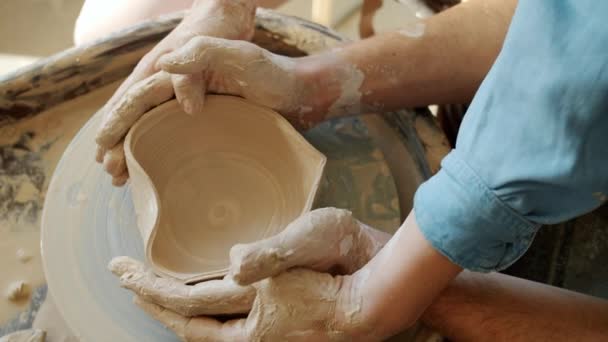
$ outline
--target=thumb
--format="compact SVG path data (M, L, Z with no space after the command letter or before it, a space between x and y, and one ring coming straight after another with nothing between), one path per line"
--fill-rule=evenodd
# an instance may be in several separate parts
M359 240L357 236L360 230L357 222L349 211L335 208L322 208L303 215L291 223L280 233L267 239L247 244L240 244L233 246L230 252L231 265L229 273L231 278L240 285L247 285L262 279L276 275L290 268L299 266L323 272L343 262L354 242Z

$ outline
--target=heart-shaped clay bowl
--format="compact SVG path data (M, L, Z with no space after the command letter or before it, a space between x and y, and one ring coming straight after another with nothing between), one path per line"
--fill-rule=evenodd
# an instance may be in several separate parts
M310 210L326 163L326 158L310 144L278 113L236 97L211 95L206 97L204 109L195 115L187 115L175 100L150 110L132 127L125 140L125 151L138 227L142 237L148 263L157 274L174 278L186 283L190 283L220 277L226 274L229 263L229 250L234 244L252 242L278 233L297 217Z

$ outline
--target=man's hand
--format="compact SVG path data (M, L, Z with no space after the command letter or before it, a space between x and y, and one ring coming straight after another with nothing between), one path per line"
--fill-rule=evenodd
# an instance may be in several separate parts
M203 36L214 36L229 39L250 39L254 34L255 0L205 0L195 2L189 12L174 30L142 58L131 74L123 83L108 102L100 111L103 116L103 125L109 122L121 120L115 116L120 116L123 112L118 108L126 103L134 104L123 99L146 95L155 97L139 104L138 110L148 109L169 99L173 96L172 90L172 80L178 89L190 81L190 77L177 76L173 78L165 74L155 75L158 71L156 64L161 56L182 46L194 37ZM124 156L122 140L125 132L121 133L118 140L99 144L96 158L113 177L113 184L119 186L124 184L128 177ZM199 98L193 97L188 99L192 102L185 107L191 111L200 106ZM122 127L117 130L122 131Z
M374 256L388 239L389 235L365 226L353 218L350 212L332 208L316 210L297 219L281 233L271 238L250 244L234 246L230 254L231 260L230 273L225 279L203 282L193 286L187 286L168 279L159 278L145 271L141 263L126 257L115 258L110 264L111 271L120 277L122 286L132 290L137 296L135 302L150 314L171 329L185 341L256 341L307 340L322 341L367 339L372 329L360 314L362 302L361 284L349 275ZM248 314L247 318L229 320L223 323L211 317L200 316L236 314ZM331 270L346 274L335 276L326 272Z
M98 161L103 161L106 171L113 175L115 185L122 185L127 177L121 141L135 122L148 110L170 99L174 94L186 112L193 114L201 110L206 92L240 96L251 101L274 109L286 116L294 125L309 126L310 115L304 118L304 114L310 113L310 88L297 71L295 59L274 54L250 42L208 37L196 36L182 47L161 57L157 63L162 70L134 84L118 99L110 104L97 135L96 140L101 152L98 156Z
M390 234L372 228L356 220L348 210L332 208L323 208L314 210L300 217L290 224L280 233L270 238L249 244L240 244L233 246L230 252L230 277L240 284L249 284L274 275L293 267L304 266L315 271L350 275L358 270L377 254L390 238Z

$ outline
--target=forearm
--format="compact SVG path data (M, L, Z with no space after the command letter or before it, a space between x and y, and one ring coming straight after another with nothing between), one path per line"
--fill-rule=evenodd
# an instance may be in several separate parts
M411 326L436 297L462 269L451 262L432 248L418 229L413 212L412 212L399 230L384 248L364 267L347 280L348 286L353 286L344 292L359 295L362 301L356 311L362 329L355 334L371 340L380 340L393 335ZM348 321L353 310L346 308L344 320Z
M360 109L392 109L439 103L463 103L471 99L499 52L516 5L516 0L471 0L421 22L424 27L423 35L416 37L400 31L382 34L316 55L299 59L298 72L307 80L310 100L314 105L310 115L317 120L323 119L318 113L326 113L340 96L340 88L348 88L338 82L346 77L350 85L362 79L361 87L353 90L358 94L346 94L353 101L360 100ZM361 73L357 77L355 69Z
M425 312L422 318L426 324L438 330L445 336L455 341L570 341L574 340L589 341L608 340L608 301L546 285L497 273L487 274L468 272L462 272Z

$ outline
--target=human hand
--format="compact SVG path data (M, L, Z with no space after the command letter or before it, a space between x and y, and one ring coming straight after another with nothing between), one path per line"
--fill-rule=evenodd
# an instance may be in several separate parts
M362 302L361 283L348 274L367 262L389 238L388 234L382 233L366 226L352 218L350 212L333 208L315 210L297 219L280 234L265 240L233 247L230 254L231 263L230 274L222 280L214 280L188 286L169 279L159 278L145 271L141 263L126 257L115 258L109 266L113 273L120 277L121 285L131 290L137 295L135 302L152 316L171 329L184 341L259 341L304 340L324 341L373 339L373 328L368 325L365 318L360 316ZM205 315L248 314L247 318L239 318L221 322ZM333 276L325 271L336 270L336 266L347 275Z
M308 268L316 271L347 275L353 274L371 260L389 240L391 235L370 227L355 219L350 211L336 208L320 208L303 215L290 224L281 232L269 238L248 244L238 244L232 247L230 254L231 263L229 272L229 276L240 284L249 284L280 273L290 268L299 266Z
M105 169L113 176L115 185L122 185L127 178L122 140L132 125L149 109L170 99L174 94L186 112L195 113L199 111L203 104L205 93L210 92L237 95L284 113L302 112L301 102L304 98L304 87L297 82L294 67L295 62L291 58L273 54L266 50L248 42L199 36L192 39L183 47L160 58L159 63L163 70L131 86L121 98L110 104L110 108L102 120L101 126L97 133L96 141L101 150L98 161L103 159Z
M254 33L255 1L251 0L228 1L224 0L196 0L191 9L177 27L142 58L128 78L121 85L106 104L100 111L102 116L102 128L122 120L118 116L122 115L125 110L124 103L133 104L129 99L150 95L155 98L149 98L139 104L138 111L145 111L173 97L171 82L176 83L176 88L188 82L189 77L183 77L178 75L171 77L165 74L155 74L159 71L156 66L159 57L180 47L194 37L201 36L214 36L229 39L251 39ZM113 177L113 185L122 186L128 178L124 156L123 143L124 127L115 129L120 133L118 139L103 139L104 133L99 133L102 143L98 143L96 160L104 165L105 170ZM137 118L133 120L124 120L122 126L128 123L127 131ZM182 100L178 95L178 101Z

